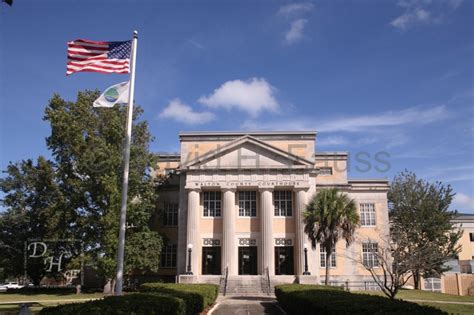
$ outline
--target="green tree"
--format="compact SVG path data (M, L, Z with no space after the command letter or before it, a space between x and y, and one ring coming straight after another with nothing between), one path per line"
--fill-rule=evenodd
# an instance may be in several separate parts
M110 108L93 108L92 103L99 95L98 91L79 92L75 102L65 101L58 95L54 95L46 108L44 120L50 123L51 133L45 142L52 155L51 161L39 160L38 165L45 175L33 182L31 178L36 172L30 161L10 165L7 170L8 176L0 181L2 190L6 194L2 203L8 210L0 215L0 223L4 226L11 225L4 234L12 240L23 231L30 231L22 240L31 236L38 238L50 237L73 238L83 240L86 261L93 263L107 280L114 279L116 266L115 262L121 197L122 159L126 118L126 106L117 106ZM155 164L155 158L149 151L149 145L152 139L147 122L139 119L143 111L138 107L134 108L127 213L127 227L125 257L125 271L134 272L158 271L162 240L159 234L151 229L150 224L151 215L156 211L156 183L150 174L152 168ZM42 230L35 230L29 217L24 215L25 209L34 209L33 219L45 221L35 225ZM13 247L23 249L23 244L19 241ZM2 236L2 243L7 243L7 239ZM43 216L41 211L48 214Z
M5 269L5 273L13 277L21 277L24 273L24 246L30 239L59 239L68 238L74 235L70 225L74 218L64 205L64 199L56 179L55 169L51 162L40 156L35 164L31 159L8 165L5 178L0 179L0 188L5 194L1 202L6 209L0 216L0 248L2 255L0 266ZM45 274L44 263L42 259L27 259L27 271L30 278L37 285ZM54 250L54 246L50 246L50 250ZM69 251L74 252L74 248L70 248Z
M319 243L326 253L326 271L325 284L328 285L330 270L330 261L332 253L339 239L344 238L348 247L354 240L354 232L359 223L359 218L354 201L348 197L348 195L339 191L333 187L332 189L323 189L313 196L307 205L304 214L305 232L309 237L312 242L313 249L316 248L316 244Z
M117 106L110 108L93 108L92 103L99 96L99 92L85 91L78 94L76 102L67 102L58 95L54 95L46 109L44 119L51 124L51 134L47 139L47 146L51 151L58 170L60 181L73 207L79 215L79 233L90 249L89 254L97 258L97 265L107 279L113 279L115 272L115 263L121 195L122 159L126 119L126 106ZM159 264L159 254L162 242L158 233L151 230L149 224L150 218L156 207L156 185L149 173L155 162L154 156L149 151L149 145L152 139L147 122L139 120L142 111L139 107L135 107L133 118L133 127L129 179L129 200L127 208L127 226L132 227L127 229L125 256L125 270L143 271L157 271ZM136 257L136 248L141 248L141 254ZM148 242L142 243L142 238Z
M405 240L404 245L411 257L415 257L416 264L412 266L411 270L414 280L415 288L420 289L420 277L440 276L443 272L448 270L444 263L450 258L456 257L460 250L460 246L456 245L462 235L462 231L456 228L451 221L458 212L449 210L454 194L450 185L446 186L439 182L431 183L419 178L412 172L404 171L397 175L392 182L388 195L389 203L389 214L392 225L392 233L396 238Z

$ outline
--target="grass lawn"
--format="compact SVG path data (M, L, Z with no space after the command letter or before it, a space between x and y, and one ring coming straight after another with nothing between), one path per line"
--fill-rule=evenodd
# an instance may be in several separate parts
M410 300L419 300L424 302L414 302L418 304L433 306L451 314L474 314L474 305L464 304L434 303L430 301L444 301L451 302L464 303L462 302L474 303L474 296L458 296L440 293L426 291L414 290L401 290L396 297L397 299ZM371 294L375 295L386 296L380 291L356 291L353 293L364 294Z
M79 302L84 302L88 299L92 299L104 297L102 293L84 294L14 294L8 294L0 293L0 314L17 314L20 308L20 304L18 302L26 301L33 302L30 308L31 311L36 312L47 306L54 306L60 304Z
M450 304L430 303L418 303L416 304L431 306L437 308L450 314L463 314L470 315L474 314L474 305L458 304Z
M434 292L417 290L400 290L396 297L397 299L410 300L416 300L439 301L444 301L463 302L467 302L474 303L474 296L459 296L453 295ZM354 291L354 293L369 294L385 296L381 291Z

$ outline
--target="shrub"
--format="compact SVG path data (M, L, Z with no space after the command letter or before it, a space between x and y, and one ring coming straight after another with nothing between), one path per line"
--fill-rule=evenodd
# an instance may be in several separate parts
M423 306L413 303L397 300L390 300L384 297L371 295L350 293L336 287L304 285L281 285L275 287L275 294L280 305L289 315L294 314L300 314L304 309L306 314L447 314L440 310L432 307Z
M59 295L64 294L64 295L76 293L76 288L74 287L62 287L52 286L50 287L25 287L17 289L7 289L6 293L11 294L22 294L26 295L43 294L57 294Z
M100 315L104 314L109 315L115 314L120 315L130 314L171 315L184 315L187 311L183 300L175 297L156 294L133 293L125 296L111 296L100 300L96 300L83 303L77 303L45 308L40 311L40 315L77 315Z
M158 283L146 283L141 285L140 291L145 292L153 292L162 294L166 294L178 297L184 300L186 304L186 313L189 315L201 313L205 308L205 307L213 304L217 297L219 288L217 285L209 284L180 284Z

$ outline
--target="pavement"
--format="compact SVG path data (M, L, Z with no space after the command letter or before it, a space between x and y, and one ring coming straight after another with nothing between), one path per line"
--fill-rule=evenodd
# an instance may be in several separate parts
M259 296L231 295L226 296L220 296L217 300L215 306L209 311L208 315L251 315L262 314L285 315L285 313L278 304L274 296Z

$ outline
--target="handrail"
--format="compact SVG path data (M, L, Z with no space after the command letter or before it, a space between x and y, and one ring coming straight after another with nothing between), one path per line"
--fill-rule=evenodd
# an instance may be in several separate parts
M228 280L228 267L226 267L225 270L224 288L223 294L225 297L226 293Z
M270 295L271 293L271 286L269 273L269 269L267 266L266 270L267 282L268 283L267 290L267 294Z

